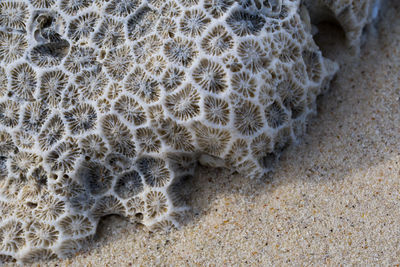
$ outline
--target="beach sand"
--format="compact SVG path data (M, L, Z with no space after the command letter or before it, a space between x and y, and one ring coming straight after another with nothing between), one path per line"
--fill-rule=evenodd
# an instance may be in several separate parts
M318 100L318 114L310 121L307 132L301 142L285 151L274 173L262 180L250 180L245 177L230 174L228 170L201 168L195 179L187 182L186 188L193 211L186 225L169 233L150 233L120 219L111 217L101 225L94 245L70 259L45 263L52 266L100 266L197 265L201 266L262 265L351 265L400 264L400 17L400 1L392 0L386 13L375 31L371 31L359 57L355 57L346 51L343 38L332 34L320 34L326 55L339 61L341 69L328 92Z

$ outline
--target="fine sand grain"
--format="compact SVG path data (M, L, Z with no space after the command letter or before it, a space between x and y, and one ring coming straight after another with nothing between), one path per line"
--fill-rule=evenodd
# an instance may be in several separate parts
M194 181L188 181L186 186L194 212L186 225L169 233L148 233L120 219L110 217L100 227L97 242L85 251L68 260L51 262L46 264L64 266L197 265L201 266L264 265L350 265L400 264L400 50L400 1L392 0L389 4L389 9L375 31L371 31L358 59L345 52L341 35L321 34L327 56L340 61L341 69L330 90L318 102L318 115L311 121L302 143L285 151L275 171L261 182L230 174L227 170L215 170L201 169Z

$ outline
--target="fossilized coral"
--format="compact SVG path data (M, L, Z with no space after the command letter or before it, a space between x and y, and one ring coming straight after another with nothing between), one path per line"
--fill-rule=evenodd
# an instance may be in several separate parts
M337 71L337 65L322 56L312 38L310 20L304 7L299 0L266 1L198 0L139 1L5 0L0 2L0 262L11 260L24 262L70 256L84 245L87 238L92 236L101 217L116 214L141 222L151 229L171 229L187 210L178 194L180 179L192 175L197 161L212 166L226 166L250 178L260 177L272 168L271 164L281 151L301 135L308 117L315 112L315 100ZM346 31L351 44L359 42L359 32L376 13L371 1L320 1L318 5L304 1L311 10L331 10Z

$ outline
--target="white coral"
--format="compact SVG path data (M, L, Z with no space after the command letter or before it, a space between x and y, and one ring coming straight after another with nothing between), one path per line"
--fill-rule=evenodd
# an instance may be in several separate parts
M13 259L22 262L68 256L83 246L85 240L93 235L100 218L110 214L118 214L139 221L152 229L170 229L185 212L181 199L174 191L179 190L179 178L192 174L197 161L212 166L226 166L250 178L260 177L271 169L271 163L281 151L301 135L308 117L315 112L315 100L337 71L337 65L323 56L312 39L310 19L299 0L236 1L230 0L107 1L39 0L1 0L0 5L0 262ZM313 15L328 10L343 26L352 45L357 45L362 28L377 15L378 1L337 0L303 1Z

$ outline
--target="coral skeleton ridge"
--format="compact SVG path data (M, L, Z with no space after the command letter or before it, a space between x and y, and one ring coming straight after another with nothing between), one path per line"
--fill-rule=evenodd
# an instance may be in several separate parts
M302 3L298 0L80 0L0 0L0 262L16 261L22 263L73 255L94 235L100 218L112 214L121 215L154 229L166 229L176 226L187 209L178 193L180 179L193 175L197 162L211 166L229 167L249 178L259 177L269 171L280 152L303 134L308 117L315 113L315 98L329 87L329 83L338 68L337 64L323 57L312 37L310 17L327 12L341 23L352 45L358 45L362 30L375 14L375 0L319 0Z

